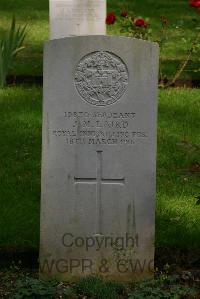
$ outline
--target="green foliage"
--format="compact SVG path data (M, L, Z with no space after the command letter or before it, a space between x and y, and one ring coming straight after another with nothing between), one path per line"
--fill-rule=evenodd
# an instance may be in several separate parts
M36 279L29 277L23 278L25 279L20 280L16 283L14 295L10 298L15 299L34 298L53 298L53 296L55 296L56 291L55 289L55 285L51 283L47 282L40 281Z
M10 68L12 67L14 59L19 52L24 49L23 44L26 35L25 33L26 27L25 25L22 29L21 27L16 28L16 24L15 17L13 16L10 30L9 31L2 39L0 42L0 87L4 87L6 84L6 77Z
M162 16L160 18L159 26L156 28L149 24L147 18L146 20L140 17L135 18L135 14L126 12L126 15L121 14L121 18L120 16L116 18L120 32L124 35L141 39L154 41L158 43L160 47L160 62L159 75L160 87L168 87L173 85L182 75L192 58L193 57L199 57L200 49L200 28L198 25L194 26L194 32L197 33L193 36L187 37L185 32L187 28L184 28L182 20L179 20L179 26L175 23L170 23L166 17ZM172 75L172 79L168 80L168 77L165 71L166 69L165 65L164 54L169 44L174 44L175 37L171 33L172 31L176 32L178 27L183 27L179 34L182 42L187 49L185 54ZM200 69L196 68L192 71L198 73ZM200 58L196 58L197 61L200 62ZM179 43L181 48L182 45ZM139 24L136 23L139 21Z
M135 25L134 20L136 20L134 16L129 16L120 18L120 32L127 36L133 37L141 39L149 40L151 36L151 30L149 26L148 25L148 19L144 20L146 26L143 26L139 27Z
M7 280L10 276L10 280L6 287L9 289L9 293L7 293L5 288L5 294L9 294L9 299L54 299L58 298L63 299L92 298L90 299L118 299L122 298L135 299L142 299L146 298L151 299L188 299L197 298L198 289L193 286L183 285L180 280L180 276L176 275L159 274L154 280L148 280L136 283L125 288L125 286L116 282L107 282L102 279L95 277L91 277L85 278L72 285L55 281L44 281L34 278L29 275L20 276L20 278L14 281L14 277L10 271L7 275ZM126 292L129 292L128 296Z
M168 276L163 274L159 276L154 280L147 280L135 285L134 291L130 293L128 299L142 299L146 298L151 299L182 299L195 298L196 292L194 288L189 288L180 284L179 277L175 275L173 276Z
M137 283L127 285L106 281L97 277L92 277L84 278L75 283L68 283L60 282L55 280L51 281L44 281L37 278L35 272L29 273L21 268L17 267L1 270L0 281L0 298L19 299L76 299L80 298L97 299L141 299L145 298L152 299L192 299L197 298L200 290L198 280L195 280L191 274L190 280L183 280L183 275L170 274L171 269L169 265L165 265L163 272L156 272L155 279L137 282Z
M121 284L114 282L107 282L99 278L95 277L89 277L81 280L74 286L75 292L76 290L77 295L88 296L89 298L98 299L111 299L116 298L114 299L120 298L120 297L124 292L124 288Z
M40 280L30 277L25 277L22 279L20 279L16 282L14 294L9 298L14 299L47 299L60 298L71 299L75 298L75 296L72 289L67 287L63 284L55 281L44 281Z

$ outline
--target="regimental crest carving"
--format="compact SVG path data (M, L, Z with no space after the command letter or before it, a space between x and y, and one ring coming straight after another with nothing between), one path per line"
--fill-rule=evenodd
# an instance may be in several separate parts
M104 51L98 51L89 54L82 58L77 67L75 75L75 85L78 92L83 99L89 103L93 105L100 106L104 106L113 104L120 99L126 90L128 85L128 70L124 62L119 57L112 53Z

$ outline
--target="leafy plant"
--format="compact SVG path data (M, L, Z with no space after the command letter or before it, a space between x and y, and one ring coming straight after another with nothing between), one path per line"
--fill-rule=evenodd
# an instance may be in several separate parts
M172 79L168 80L163 70L163 58L162 56L165 48L170 41L170 33L172 30L176 30L177 26L169 26L169 22L167 18L161 15L160 22L160 26L159 35L155 41L159 44L160 48L160 62L159 75L160 87L164 88L168 87L173 86L180 77L183 72L186 68L188 64L191 60L193 55L199 56L200 48L200 27L199 25L194 28L195 32L197 32L196 36L186 40L185 35L183 30L182 42L189 46L186 55L182 61L173 75ZM155 36L149 23L148 19L144 19L140 17L136 17L131 13L125 10L121 12L121 16L117 17L114 13L109 13L106 20L107 25L112 25L118 22L120 27L120 32L125 35L128 36L146 40L152 40ZM190 5L195 7L198 13L200 13L200 1L196 0L191 0ZM200 72L200 68L193 71L196 72Z
M128 299L142 299L146 298L151 299L161 299L159 298L172 299L195 298L196 293L194 288L188 288L188 287L181 284L177 275L173 275L169 276L165 274L161 274L154 280L147 280L140 283L136 285L133 292L129 294L129 295Z
M11 27L8 33L4 36L0 42L0 87L4 87L6 84L6 78L9 70L12 66L14 59L19 52L24 49L23 44L26 35L25 30L26 32L26 26L16 28L16 21L14 15L11 23Z
M121 18L119 18L120 26L120 32L123 33L128 36L147 40L149 39L151 34L151 30L149 26L148 20L141 17L136 17L133 15L129 15L127 11L122 11L121 14ZM108 13L106 20L106 24L109 25L113 25L118 20L115 14L116 13Z
M60 298L71 299L76 298L73 292L72 288L67 287L66 285L62 283L58 283L57 281L44 281L40 280L27 276L20 279L16 282L14 294L11 297L11 299L47 299Z
M120 20L121 23L120 28L121 33L124 33L129 36L132 37L143 39L147 40L150 39L151 34L151 30L148 23L148 20L140 17L138 18L133 17L135 16L129 16L127 13L127 16L125 16L126 14L122 12L121 15L122 16Z
M108 298L106 299L120 298L120 297L124 292L124 287L120 284L116 282L106 282L103 280L97 277L90 277L80 280L74 287L77 294L78 295L87 296L87 297L95 299L101 299Z

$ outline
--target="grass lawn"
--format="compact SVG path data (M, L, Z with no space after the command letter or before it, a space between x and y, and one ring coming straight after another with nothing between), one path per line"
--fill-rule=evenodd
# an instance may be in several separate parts
M188 40L195 36L194 28L199 21L200 17L196 14L194 9L190 8L187 0L181 0L177 1L173 0L150 0L140 1L126 0L122 1L116 0L108 0L108 11L114 11L119 16L121 10L127 8L129 12L133 11L136 16L148 17L153 31L153 39L157 40L159 35L160 27L160 17L164 16L169 19L171 28L169 31L169 40L162 54L163 59L166 60L164 64L164 72L170 77L172 76L180 62L180 60L184 58L187 50L190 45L190 42L185 43L182 39L183 35ZM25 43L26 49L20 53L12 70L11 73L15 75L28 75L35 76L42 75L42 59L43 45L44 41L48 40L49 25L48 0L0 0L0 36L9 28L12 15L14 12L19 24L28 24L27 37ZM193 57L194 62L190 63L186 72L183 73L182 78L200 78L200 74L191 72L191 70L198 68L200 63L198 57ZM114 26L108 26L108 34L120 35L119 27L116 23ZM193 64L198 64L197 66Z
M200 97L199 90L170 89L160 92L159 103L158 142L157 197L156 230L156 247L167 247L192 248L200 246L200 205L196 205L196 197L200 192L200 186L198 182L199 166L198 162L200 149L197 145L200 140L198 125L199 125ZM39 240L40 181L41 139L41 88L13 87L0 91L0 138L1 142L0 161L0 204L1 208L0 219L0 250L11 249L38 249Z
M41 134L41 90L34 88L12 88L5 90L0 90L0 138L1 142L0 161L0 204L1 208L0 217L0 247L12 249L13 248L30 248L38 246L39 225L40 185Z

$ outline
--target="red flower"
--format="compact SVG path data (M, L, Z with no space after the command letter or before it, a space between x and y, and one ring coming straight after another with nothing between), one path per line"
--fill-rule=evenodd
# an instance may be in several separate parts
M190 0L189 4L190 4L191 7L200 8L200 0Z
M121 17L126 18L128 16L128 12L126 11L122 11L121 13Z
M134 22L135 26L139 27L143 27L146 28L147 27L147 23L143 20L145 19L136 19Z
M115 23L116 19L116 17L114 13L108 13L106 19L106 23L107 25L111 25Z

